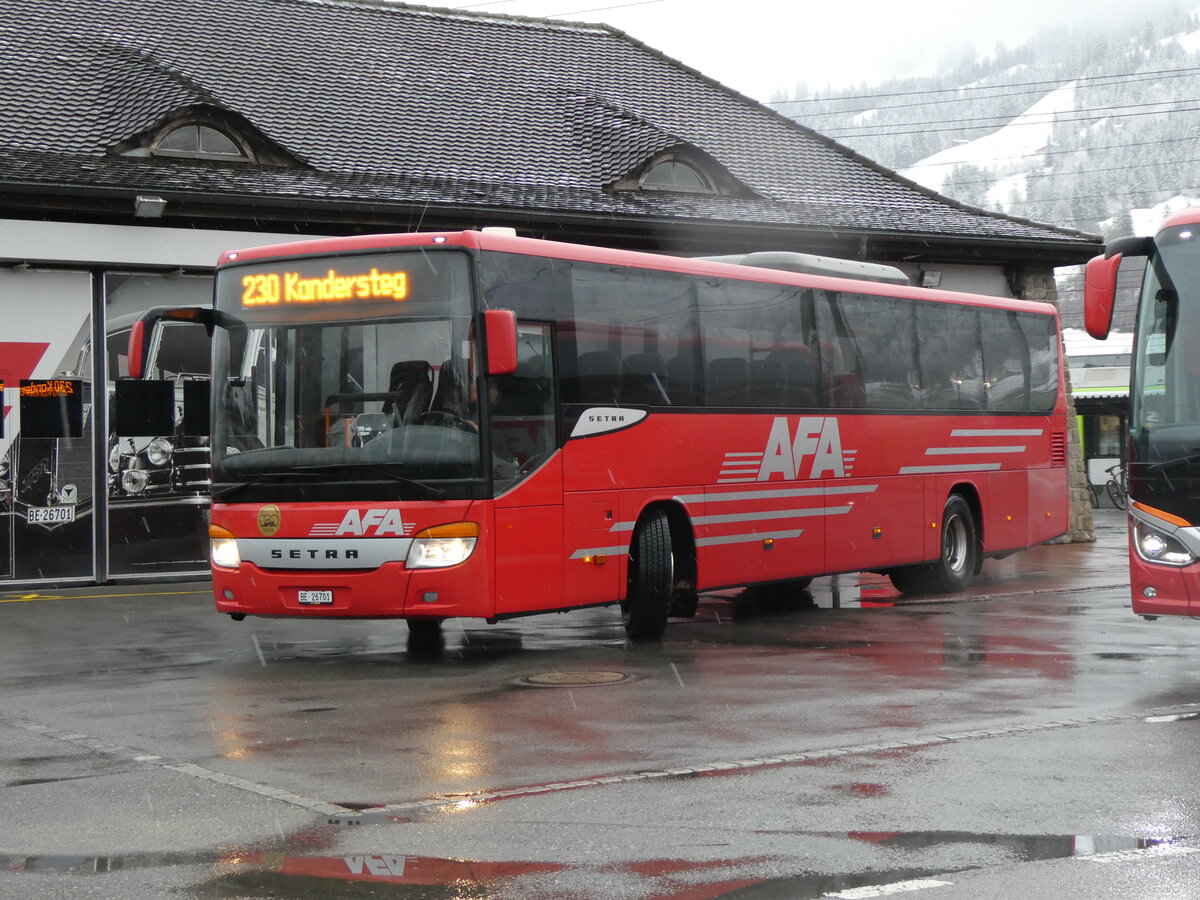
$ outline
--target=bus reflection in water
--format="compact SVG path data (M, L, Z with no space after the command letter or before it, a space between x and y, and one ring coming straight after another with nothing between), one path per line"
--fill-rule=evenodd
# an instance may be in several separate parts
M690 260L546 242L485 231L348 238L226 253L217 270L215 306L181 312L214 328L212 565L217 609L232 616L395 617L428 632L448 617L500 618L618 603L630 637L660 637L670 616L694 616L698 591L755 583L805 585L817 574L884 571L904 593L959 591L987 557L1003 556L1065 532L1068 506L1065 403L1057 315L1051 305L913 288L896 269L785 253L755 254L733 260Z

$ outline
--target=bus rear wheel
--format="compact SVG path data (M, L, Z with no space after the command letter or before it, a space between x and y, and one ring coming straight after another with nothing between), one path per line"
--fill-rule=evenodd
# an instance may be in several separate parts
M955 592L964 589L977 568L979 553L976 524L969 505L959 494L952 494L947 500L943 512L939 558L933 563L910 566L894 569L889 573L893 585L904 594L930 594Z
M627 636L634 640L653 640L661 637L666 627L674 587L674 562L668 517L662 510L652 510L644 515L635 530L632 544L626 597L621 603L622 619Z

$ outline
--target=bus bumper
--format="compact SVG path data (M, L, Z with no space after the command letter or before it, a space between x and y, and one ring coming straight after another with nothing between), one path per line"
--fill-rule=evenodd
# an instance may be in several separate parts
M1185 565L1172 565L1152 562L1144 558L1137 545L1138 540L1139 520L1144 534L1149 531L1170 540L1172 547L1185 551L1196 544L1193 528L1180 528L1137 510L1131 514L1129 536L1130 580L1132 607L1135 614L1151 618L1161 616L1181 616L1200 617L1200 559ZM1185 552L1183 559L1189 559Z
M371 571L335 572L277 571L245 563L236 571L213 569L214 597L217 611L237 616L328 618L408 618L491 617L495 614L492 586L485 560L473 558L450 568L409 570L401 563L389 563Z

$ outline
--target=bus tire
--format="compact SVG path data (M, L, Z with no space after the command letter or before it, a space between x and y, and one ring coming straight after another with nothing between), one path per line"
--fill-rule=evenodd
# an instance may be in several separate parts
M959 494L951 494L945 503L942 521L939 558L935 562L892 569L889 575L894 586L903 594L933 594L957 592L966 587L976 570L980 552L976 524L969 505Z
M627 636L633 640L653 640L661 637L666 627L673 592L674 570L669 521L663 510L652 510L644 515L636 528L631 546L631 554L626 597L621 603L622 620Z

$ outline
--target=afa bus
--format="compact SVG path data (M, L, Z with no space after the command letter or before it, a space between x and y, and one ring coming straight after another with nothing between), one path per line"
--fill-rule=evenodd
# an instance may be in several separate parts
M1109 241L1104 254L1088 262L1085 278L1085 324L1090 335L1101 340L1109 335L1115 302L1117 274L1124 258L1144 258L1146 263L1138 302L1130 383L1130 401L1126 472L1129 507L1129 551L1133 613L1152 619L1164 615L1200 616L1200 207L1190 207L1163 222L1155 236L1130 236Z
M229 252L218 263L214 307L180 312L214 328L211 553L216 608L232 616L396 617L418 634L451 617L503 618L617 603L632 639L660 637L670 616L694 616L699 591L767 582L805 588L815 575L861 571L886 572L903 593L962 590L985 558L1006 555L1064 533L1068 519L1067 438L1058 320L1052 305L912 288L898 270L785 253L755 254L745 260L694 260L555 243L487 231L343 238Z

